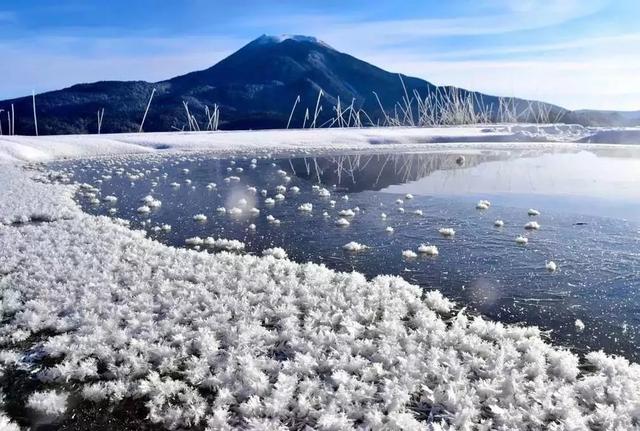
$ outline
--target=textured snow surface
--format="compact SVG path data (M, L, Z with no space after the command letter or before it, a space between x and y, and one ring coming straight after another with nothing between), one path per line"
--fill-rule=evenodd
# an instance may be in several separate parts
M37 343L46 355L61 359L60 364L36 372L39 380L61 384L78 383L76 391L90 400L100 397L116 402L124 397L145 398L150 420L168 427L191 426L206 420L218 425L247 426L265 421L273 425L336 429L328 425L338 420L340 427L419 427L432 420L460 427L483 422L483 428L506 426L518 428L556 426L562 428L617 425L627 430L640 420L640 367L599 353L589 354L587 367L579 368L579 357L544 343L537 329L509 326L451 313L452 304L436 292L425 293L397 277L379 277L368 282L361 274L337 273L317 265L224 253L216 255L166 247L105 218L80 215L76 219L0 230L3 326L0 332L1 344L9 346L46 330L57 333Z
M72 200L76 187L70 186L46 184L40 181L48 181L44 174L33 171L27 173L36 180L25 180L24 176L27 175L26 168L0 163L0 224L25 223L36 221L48 221L71 217L80 212Z
M20 136L0 136L0 161L44 161L69 157L86 157L108 154L126 154L175 151L205 151L229 153L231 148L236 152L262 150L267 149L271 152L315 149L324 151L369 149L375 144L377 149L384 150L401 145L403 151L424 148L424 144L441 145L473 146L481 141L486 147L505 148L526 143L539 147L544 144L573 143L582 140L588 142L590 136L605 136L596 141L603 144L618 143L620 134L640 133L640 129L589 129L576 125L548 125L516 124L512 125L496 125L434 128L391 128L283 130L216 132L184 132L90 135L45 136L38 137Z
M640 366L596 351L582 358L547 343L537 328L505 325L466 315L438 292L427 292L396 277L382 276L369 281L359 273L338 273L315 264L299 264L272 256L260 257L225 252L214 254L165 246L113 219L86 215L71 201L72 186L46 184L35 180L43 173L0 163L0 180L6 193L0 194L0 219L11 221L0 228L0 374L13 367L27 369L44 387L27 395L30 406L52 414L73 415L70 398L114 404L130 398L144 402L150 422L172 429L199 426L215 429L528 429L637 429L640 424ZM9 418L0 412L0 427L15 429ZM27 216L42 223L13 223Z

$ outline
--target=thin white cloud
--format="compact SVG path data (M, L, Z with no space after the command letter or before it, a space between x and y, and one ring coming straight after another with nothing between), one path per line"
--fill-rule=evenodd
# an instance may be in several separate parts
M430 52L426 54L431 60L460 59L468 59L478 57L493 57L520 54L548 53L552 52L580 50L585 49L611 52L611 50L618 51L623 51L629 53L633 52L640 42L640 32L620 35L596 37L591 37L569 40L557 43L539 44L523 44L508 46L486 46L481 48L450 50L439 52Z
M425 78L436 84L447 84L476 90L491 94L506 96L514 96L546 101L571 109L585 109L640 110L640 59L631 59L626 56L592 58L583 61L577 60L522 60L435 61L409 60L396 57L388 58L379 57L374 61L383 67L411 75Z
M363 20L354 16L307 16L281 17L282 25L288 33L312 34L320 37L330 44L368 45L373 48L381 48L410 43L415 43L420 40L446 37L496 35L528 30L540 29L565 23L572 20L594 14L604 6L603 0L559 0L554 2L539 0L500 0L491 2L495 5L488 11L484 8L466 16L411 19ZM259 25L260 21L254 19L247 24L251 25ZM275 25L273 20L270 16L268 26Z
M48 37L43 38L9 42L0 42L0 51L9 58L20 59L13 62L0 62L0 99L23 96L34 90L40 92L58 89L78 83L105 80L135 80L158 81L170 78L178 75L210 67L240 47L246 41L223 37L145 38L114 38L80 39L72 37Z

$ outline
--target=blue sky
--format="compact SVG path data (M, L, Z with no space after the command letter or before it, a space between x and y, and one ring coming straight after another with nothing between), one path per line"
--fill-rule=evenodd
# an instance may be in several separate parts
M210 66L261 34L303 34L315 36L338 49L390 70L420 77L438 84L451 84L495 94L541 99L572 108L627 109L640 110L640 0L552 0L346 1L306 1L124 0L97 1L87 0L18 0L0 2L0 99L59 88L79 82L89 82L104 79L141 79L154 81Z

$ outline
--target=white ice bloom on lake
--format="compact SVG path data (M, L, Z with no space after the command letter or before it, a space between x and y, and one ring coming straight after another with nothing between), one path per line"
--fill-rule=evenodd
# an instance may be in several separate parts
M521 235L518 235L515 240L516 242L517 243L523 245L528 243L528 238Z
M301 204L298 208L298 211L303 212L307 212L309 213L313 211L313 205L310 203L303 203L305 204Z
M480 210L484 210L488 209L491 205L491 202L487 200L480 200L476 205L476 209Z
M194 246L201 245L205 242L204 241L202 238L198 237L190 237L192 238L188 238L185 240L185 244L188 245Z
M524 229L531 230L538 230L540 229L540 225L538 222L534 221L529 221L531 222L527 222L524 226Z
M321 188L320 190L319 188L318 195L321 197L330 197L331 194L329 190L325 188Z
M203 240L203 245L211 248L232 251L241 251L245 249L245 245L243 242L236 240L223 239L219 239L208 237Z
M350 242L342 246L342 249L346 251L355 252L363 251L369 248L369 247L363 244L353 241Z
M353 217L355 216L355 212L353 210L349 209L345 209L338 212L338 215L344 217Z
M45 391L35 392L28 396L27 407L45 415L55 417L64 414L67 408L68 393L60 392L53 390L49 391Z
M335 221L335 225L338 226L342 227L349 226L350 224L350 223L347 219L343 218L339 218Z
M273 247L275 248L270 248L263 250L262 255L265 256L271 256L277 259L287 259L288 256L285 250L279 247Z
M197 214L193 216L193 220L197 222L206 222L207 220L207 216L203 214Z
M455 234L456 233L454 229L452 228L440 228L438 231L442 236L447 237L453 237Z
M529 209L528 211L528 215L531 216L536 216L540 215L540 211L539 211L535 209Z
M417 257L417 254L412 250L403 250L402 253L402 257L404 257L406 259L412 259Z
M495 227L503 227L504 225L504 221L499 219L495 221L494 224Z
M421 244L418 248L418 252L421 253L431 256L437 256L439 253L437 246L433 245L429 245Z

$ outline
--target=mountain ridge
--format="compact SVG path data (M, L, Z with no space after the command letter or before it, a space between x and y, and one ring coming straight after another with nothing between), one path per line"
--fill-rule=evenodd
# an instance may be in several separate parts
M97 133L97 112L105 109L101 132L132 132L138 130L151 93L155 91L144 125L144 131L187 130L206 127L210 120L205 111L220 107L220 127L226 129L285 128L289 122L292 127L333 124L341 125L347 122L336 121L338 100L349 113L349 121L356 122L355 114L362 124L389 124L390 116L409 123L415 123L419 106L414 93L422 97L436 95L433 116L440 119L444 115L436 110L458 98L493 121L505 117L500 110L505 103L524 115L522 121L532 120L533 114L527 111L532 105L544 110L550 118L587 125L627 125L640 121L640 115L624 115L620 112L583 110L570 111L556 105L516 98L504 98L450 86L437 86L423 79L390 72L337 50L312 36L294 35L269 36L262 35L209 68L184 74L158 82L136 81L101 81L73 85L69 87L36 95L39 134ZM16 134L35 134L31 96L19 98L0 101L0 109L7 111L14 105ZM0 122L6 134L7 119L0 117ZM319 112L313 124L317 104ZM318 95L321 90L323 95L318 103Z

